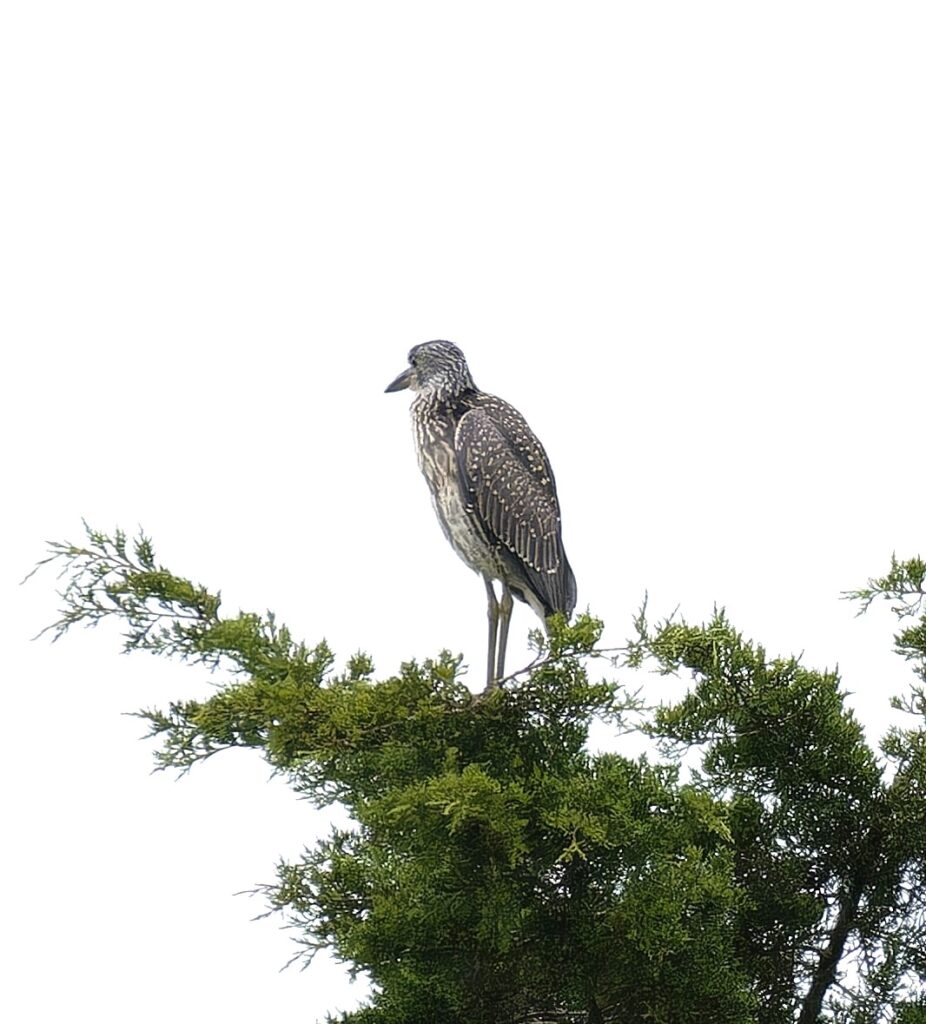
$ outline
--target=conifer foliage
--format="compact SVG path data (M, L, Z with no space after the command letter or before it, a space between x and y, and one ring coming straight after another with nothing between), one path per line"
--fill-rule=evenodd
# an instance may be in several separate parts
M336 802L349 811L351 827L336 830L295 862L278 864L276 882L263 888L269 906L296 927L302 959L325 947L373 980L370 1004L341 1018L347 1024L504 1024L552 1022L644 1024L926 1023L926 623L923 561L893 561L888 575L849 595L865 606L888 597L903 626L894 641L917 678L895 701L909 725L891 730L875 752L847 706L838 676L774 657L741 636L721 612L699 627L671 619L651 626L641 610L626 649L608 656L598 648L602 623L586 615L533 636L535 662L492 693L475 697L464 684L459 660L447 652L377 680L369 657L355 654L340 672L326 644L303 645L269 614L223 615L220 597L159 565L149 539L88 530L82 544L53 543L46 561L60 564L62 617L49 628L56 639L74 625L119 619L126 648L179 658L225 674L211 696L138 712L158 742L157 765L183 772L227 747L253 747L303 795L321 806ZM647 731L660 754L649 759L588 751L588 729L595 719ZM634 671L644 667L679 677L680 700L647 711L633 695ZM620 675L623 682L593 681L590 670ZM682 779L681 758L699 765Z

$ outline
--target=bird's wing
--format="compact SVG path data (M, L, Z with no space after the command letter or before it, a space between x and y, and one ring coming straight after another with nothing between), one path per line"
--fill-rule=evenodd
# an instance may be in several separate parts
M571 573L561 543L560 514L552 473L544 450L520 414L506 403L494 398L491 405L473 407L460 418L456 431L455 444L460 481L467 509L477 520L490 542L506 550L520 563L532 588L551 609L568 609Z

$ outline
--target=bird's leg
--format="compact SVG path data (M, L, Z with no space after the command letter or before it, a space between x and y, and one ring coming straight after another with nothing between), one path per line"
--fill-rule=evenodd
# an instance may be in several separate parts
M499 606L491 579L484 577L488 600L488 623L489 627L488 640L487 680L486 691L492 690L496 684L495 664L496 646L499 618Z
M496 682L504 678L504 669L509 626L513 605L513 598L508 585L502 582L502 594L500 604L500 622L499 626Z

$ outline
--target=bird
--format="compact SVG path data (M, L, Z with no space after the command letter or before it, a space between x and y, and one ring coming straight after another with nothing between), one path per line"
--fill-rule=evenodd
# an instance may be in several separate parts
M462 351L448 340L435 340L413 346L408 355L408 366L384 390L388 393L409 389L415 392L411 412L419 465L429 487L435 511L448 541L463 561L484 579L488 604L487 693L495 689L504 678L505 658L513 597L529 605L548 629L548 619L557 612L570 617L576 605L576 580L563 547L560 508L553 473L546 452L522 415L506 401L477 389ZM494 580L500 582L500 597L496 595Z

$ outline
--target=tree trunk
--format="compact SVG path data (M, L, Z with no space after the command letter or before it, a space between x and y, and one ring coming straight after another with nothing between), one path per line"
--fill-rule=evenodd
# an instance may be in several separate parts
M804 999L797 1024L817 1024L826 992L835 980L837 967L842 957L845 945L856 919L863 889L864 887L860 871L852 881L849 890L845 893L840 901L839 911L827 944L820 957L808 991Z

